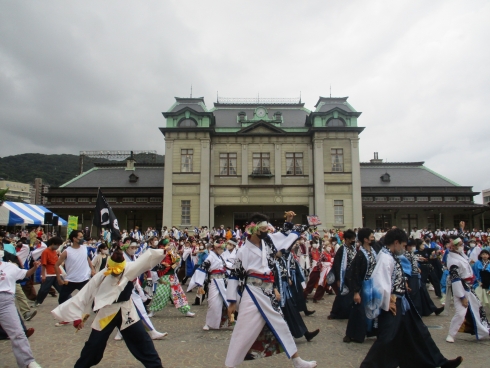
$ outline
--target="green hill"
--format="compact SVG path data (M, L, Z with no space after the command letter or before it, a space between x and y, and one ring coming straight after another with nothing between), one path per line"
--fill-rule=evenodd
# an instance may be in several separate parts
M42 178L44 183L56 187L70 180L79 173L79 156L70 154L49 155L30 153L10 156L0 158L0 177L6 180L15 181L26 183L33 183L35 178ZM106 159L95 159L84 157L84 172L93 167L95 162L111 162ZM145 155L135 155L136 162L150 162L150 158ZM164 162L164 156L157 155L156 162Z

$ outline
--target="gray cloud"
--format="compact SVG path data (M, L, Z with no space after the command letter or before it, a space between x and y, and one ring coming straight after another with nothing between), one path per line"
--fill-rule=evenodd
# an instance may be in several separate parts
M86 1L68 4L62 1L31 2L25 1L3 2L0 14L0 111L2 137L1 156L27 152L76 154L79 150L100 149L153 149L164 153L164 140L157 128L165 123L160 113L172 105L174 96L188 96L192 83L195 96L204 96L210 108L218 90L221 96L238 97L295 97L302 91L303 100L311 110L319 95L328 95L331 83L333 96L350 96L349 102L362 114L358 124L367 127L361 136L361 161L367 161L375 150L388 161L426 161L426 166L463 185L473 185L477 191L490 186L490 176L485 173L488 145L490 113L485 103L490 100L490 22L490 4L486 1L461 2L457 1L392 1L360 1L344 2L310 1L306 2L262 1L232 2L227 1L187 2Z

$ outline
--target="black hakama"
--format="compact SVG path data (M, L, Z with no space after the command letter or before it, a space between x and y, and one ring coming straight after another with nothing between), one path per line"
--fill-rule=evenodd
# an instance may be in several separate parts
M377 339L372 346L364 360L361 364L361 368L411 368L415 367L420 368L429 368L440 367L448 361L441 353L419 315L415 310L412 302L407 297L410 309L402 311L402 298L397 298L396 305L396 316L389 311L382 310L378 318L378 325L379 327Z

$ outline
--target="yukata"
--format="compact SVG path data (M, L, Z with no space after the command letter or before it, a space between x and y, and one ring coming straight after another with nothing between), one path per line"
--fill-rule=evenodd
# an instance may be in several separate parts
M249 359L270 356L284 351L289 358L297 352L297 348L288 326L283 317L279 303L276 299L273 287L274 280L273 271L275 267L275 256L277 252L289 249L297 239L305 230L306 226L295 226L291 223L286 223L282 232L271 234L261 241L261 248L257 247L247 239L242 247L238 250L236 260L228 282L227 293L227 302L237 302L239 310L238 318L232 334L225 363L229 367L234 367L242 363L245 358ZM243 288L240 294L238 291L240 280L243 284Z
M475 278L472 268L466 255L453 251L448 253L447 263L454 302L455 314L451 321L449 329L449 335L453 337L459 332L471 333L475 335L477 340L483 339L489 337L489 324L487 320L485 311L481 304L472 287L476 279ZM468 301L468 307L463 307L462 300L465 296ZM467 313L469 308L472 313Z
M361 298L361 303L357 304L353 303L350 312L348 323L346 329L346 336L355 341L360 343L364 342L366 336L369 337L376 335L374 321L366 317L365 309L366 299L369 298L369 292L372 282L370 279L376 265L376 252L372 247L369 252L361 246L359 250L355 256L351 265L351 270L349 284L353 293L359 293Z
M353 302L353 291L348 287L347 282L352 262L357 252L354 244L349 246L343 245L338 250L335 256L333 264L333 271L335 276L335 280L339 282L337 292L329 318L334 319L348 319L350 314L350 308ZM337 287L334 281L333 288Z
M195 286L204 287L205 283L209 283L208 292L208 310L206 316L206 325L211 329L216 329L229 326L226 322L228 319L227 309L229 304L226 298L226 275L227 277L225 262L220 255L217 254L213 251L211 251L206 259L194 274L191 280L187 292L191 291Z
M164 309L168 302L172 300L176 308L183 314L185 314L190 311L190 307L183 289L175 272L175 268L180 262L180 257L173 250L166 253L165 257L161 263L166 263L172 266L167 267L160 263L157 273L159 278L156 284L158 284L149 308L150 312L156 312Z
M476 278L478 282L478 286L476 287L475 292L484 307L490 308L490 260L485 262L478 260L473 266L474 273Z
M440 367L448 361L441 353L431 336L428 330L407 294L406 285L406 279L399 258L386 248L382 248L377 256L375 268L371 277L372 281L372 288L362 293L371 292L365 305L366 316L372 319L378 317L378 329L377 338L361 364L360 368L387 368ZM389 303L392 296L396 299L396 316L389 309Z
M312 291L316 286L316 291L313 297L314 302L320 301L324 295L326 290L324 289L330 289L326 283L326 276L330 271L332 267L332 261L331 256L326 250L320 251L320 249L312 248L311 252L312 256L313 264L314 265L311 272L309 276L308 282L304 291L304 297L306 298Z
M134 262L127 263L125 269L119 276L104 275L105 269L99 272L74 296L60 305L51 312L55 318L60 321L73 322L81 320L93 310L97 313L91 326L92 330L88 340L81 352L80 357L74 366L77 368L91 367L98 364L102 359L107 342L114 328L118 327L130 352L146 367L159 368L163 366L150 337L146 331L131 297L134 286L132 281L145 271L152 268L164 258L163 250L149 250Z

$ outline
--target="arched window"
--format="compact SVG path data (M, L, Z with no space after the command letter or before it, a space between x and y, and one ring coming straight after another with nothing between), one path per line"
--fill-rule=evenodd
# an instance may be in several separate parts
M197 127L197 122L195 120L191 119L184 119L179 122L178 127Z
M327 121L327 127L345 127L346 125L344 121L342 119L338 118L332 118Z

